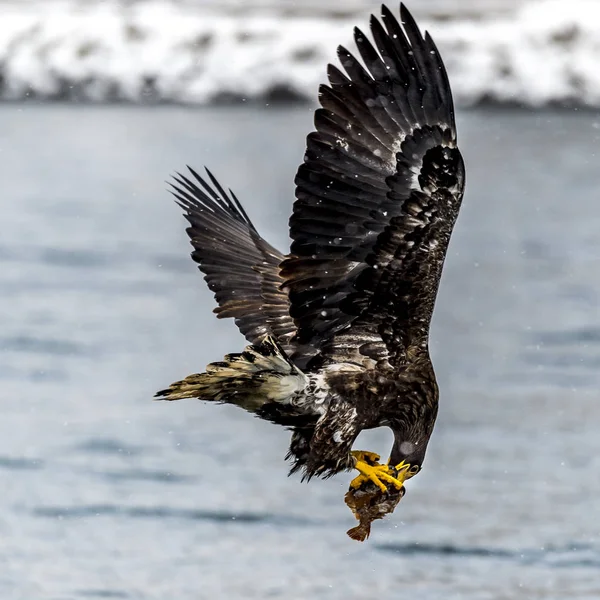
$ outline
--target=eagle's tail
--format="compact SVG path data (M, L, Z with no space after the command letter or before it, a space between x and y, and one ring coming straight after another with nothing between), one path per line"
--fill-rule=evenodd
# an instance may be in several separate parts
M272 402L286 404L295 395L303 390L306 384L306 377L287 357L275 339L267 335L259 343L247 346L242 353L228 354L223 361L209 364L205 373L191 375L180 381L174 383L168 388L157 393L154 397L165 400L177 400L187 398L197 398L203 400L234 404L254 413L260 410L264 405Z

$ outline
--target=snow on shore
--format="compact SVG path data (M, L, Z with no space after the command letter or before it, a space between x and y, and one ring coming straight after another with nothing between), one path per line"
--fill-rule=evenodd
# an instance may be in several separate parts
M325 63L335 60L335 47L339 42L352 47L351 35L354 24L366 28L367 18L359 16L333 18L303 14L284 16L268 10L240 13L161 0L143 0L130 5L109 2L84 4L57 1L4 4L0 21L0 99L38 98L95 101L168 101L204 104L225 97L247 100L275 96L315 99L317 86L325 77ZM600 106L600 2L593 0L543 0L526 4L508 14L438 21L423 19L421 25L430 30L444 56L458 103L469 104L485 100L540 106L552 103Z

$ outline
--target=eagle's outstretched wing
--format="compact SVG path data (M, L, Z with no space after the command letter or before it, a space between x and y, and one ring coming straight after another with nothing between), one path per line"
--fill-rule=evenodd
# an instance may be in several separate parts
M214 293L219 306L214 310L219 318L233 317L240 330L251 343L257 342L267 333L274 335L281 345L286 349L297 328L289 315L289 303L286 292L281 291L282 280L279 273L279 266L283 258L282 254L261 238L236 197L231 190L227 193L207 169L207 174L211 181L212 187L192 169L188 167L194 180L180 174L176 177L172 192L190 224L187 231L194 249L191 256L205 275L205 279L209 287Z
M402 363L409 347L427 345L429 326L447 247L462 199L464 184L464 165L457 147L453 103L444 64L429 34L423 37L408 10L401 4L402 27L386 7L382 7L383 25L373 16L370 23L375 48L361 31L355 28L355 41L366 68L342 46L337 50L346 75L330 64L328 74L330 85L320 87L320 108L315 115L316 131L308 135L305 159L296 176L296 200L290 223L292 242L290 257L284 260L282 273L291 304L290 312L298 328L296 342L319 347L324 358L355 361L361 365L370 359Z

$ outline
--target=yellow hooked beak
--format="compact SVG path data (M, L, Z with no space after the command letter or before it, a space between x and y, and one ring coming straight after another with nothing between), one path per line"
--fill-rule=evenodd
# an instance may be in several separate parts
M418 465L412 465L404 461L394 466L390 466L388 460L388 466L396 472L395 478L403 484L407 480L411 478L419 472L420 468Z

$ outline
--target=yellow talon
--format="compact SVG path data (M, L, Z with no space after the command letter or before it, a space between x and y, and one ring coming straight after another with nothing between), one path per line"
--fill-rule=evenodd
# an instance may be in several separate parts
M376 453L368 451L352 451L351 453L354 458L358 461L362 461L373 466L379 465L380 456Z
M382 465L377 462L380 457L374 453L362 451L353 451L352 455L355 459L355 468L361 473L350 482L350 487L354 489L360 488L362 484L369 481L372 482L380 488L385 494L388 490L384 481L399 489L403 487L404 478L400 478L403 473L401 472L399 477L395 477L391 474L393 470L387 465Z

